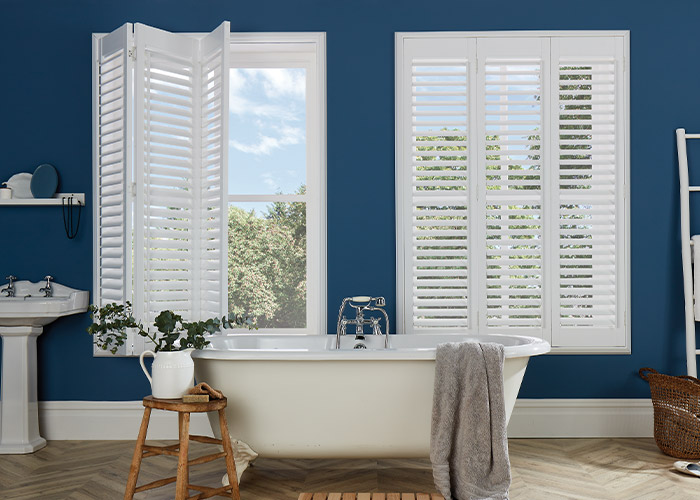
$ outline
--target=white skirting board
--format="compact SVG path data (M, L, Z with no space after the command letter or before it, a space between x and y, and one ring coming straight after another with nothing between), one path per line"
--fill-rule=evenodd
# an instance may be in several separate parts
M43 401L39 405L40 434L48 440L136 440L144 411L142 401L107 402L93 401ZM178 439L177 412L153 410L150 418L147 439ZM213 436L206 414L202 413L191 413L190 434Z
M650 399L518 399L508 429L508 437L517 438L649 437L653 437L653 409ZM110 402L88 401L40 401L40 427L42 436L50 440L136 440L143 412L142 401ZM148 439L177 439L177 419L172 412L152 411ZM192 414L191 433L212 435L208 421L204 414Z
M512 438L581 438L646 437L653 437L653 407L650 399L517 399L515 407L508 428L508 436Z

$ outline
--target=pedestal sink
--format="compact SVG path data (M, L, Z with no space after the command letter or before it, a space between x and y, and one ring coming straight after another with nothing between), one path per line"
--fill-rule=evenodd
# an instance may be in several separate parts
M43 331L43 327L60 317L87 311L89 292L77 290L55 283L51 283L52 297L43 297L44 293L38 290L46 284L26 281L19 281L14 283L15 297L0 297L0 337L2 337L2 364L0 430L0 454L16 454L31 453L46 446L46 442L39 432L37 386L37 360L36 339Z

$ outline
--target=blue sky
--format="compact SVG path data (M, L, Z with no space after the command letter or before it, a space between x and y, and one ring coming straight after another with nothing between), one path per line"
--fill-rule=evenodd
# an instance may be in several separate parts
M306 180L306 70L302 68L232 68L230 73L229 170L229 194L293 194Z

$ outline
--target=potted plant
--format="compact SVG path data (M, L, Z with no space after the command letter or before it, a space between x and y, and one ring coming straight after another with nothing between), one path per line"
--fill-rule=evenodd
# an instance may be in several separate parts
M201 349L210 343L207 337L225 328L240 326L256 328L249 318L240 315L189 322L183 320L181 316L169 310L164 310L155 318L154 325L157 331L153 332L134 318L132 304L128 301L124 304L111 303L99 308L92 304L89 308L93 322L86 331L95 337L96 345L115 354L120 346L124 345L130 330L151 341L155 347L153 351L147 350L140 355L140 364L151 384L153 396L157 398L170 399L180 398L194 384L194 365L190 355L193 349ZM143 360L146 355L153 355L152 376L146 370Z

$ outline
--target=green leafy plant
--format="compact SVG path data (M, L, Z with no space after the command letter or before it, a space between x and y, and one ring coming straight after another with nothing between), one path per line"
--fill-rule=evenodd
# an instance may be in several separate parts
M183 320L182 316L169 310L165 310L159 313L154 320L156 331L152 331L148 328L144 328L143 324L135 319L131 303L127 301L125 304L111 303L99 308L95 305L89 306L92 322L87 331L93 336L98 347L115 354L120 346L124 345L129 330L133 329L141 336L146 338L154 344L154 351L176 351L190 348L201 349L210 343L206 337L220 331L224 328L245 327L249 329L257 328L253 321L245 315L235 314L218 318L210 318L206 320L189 322Z

